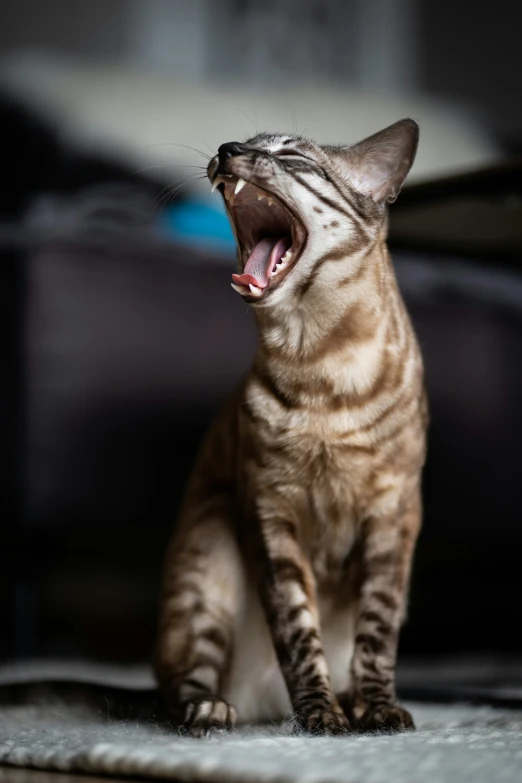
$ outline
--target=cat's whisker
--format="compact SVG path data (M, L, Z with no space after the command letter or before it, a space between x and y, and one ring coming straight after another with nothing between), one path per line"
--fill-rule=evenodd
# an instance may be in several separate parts
M173 146L182 148L190 150L204 157L205 159L210 160L213 155L210 155L200 150L189 145L171 142L163 142L159 143L155 143L148 146L150 147L169 146Z

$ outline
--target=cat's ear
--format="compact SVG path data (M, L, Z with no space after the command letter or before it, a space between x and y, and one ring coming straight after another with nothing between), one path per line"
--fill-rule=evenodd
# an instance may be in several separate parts
M356 189L372 198L378 204L394 202L397 197L404 181L414 161L419 137L419 126L413 119L403 119L354 145L340 150L343 160L342 168L346 170L350 182Z

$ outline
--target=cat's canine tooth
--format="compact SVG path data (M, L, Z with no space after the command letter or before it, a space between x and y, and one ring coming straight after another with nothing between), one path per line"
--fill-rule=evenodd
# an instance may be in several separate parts
M234 194L237 195L242 189L245 186L246 182L243 178L239 178L237 182L235 187Z
M257 297L261 295L262 293L262 289L252 284L249 284L249 288L252 294Z
M213 182L211 189L211 193L213 193L218 185L225 181L223 179L219 174L218 176L216 176Z
M247 293L247 287L245 286L239 285L232 283L231 282L231 286L237 293L242 294Z

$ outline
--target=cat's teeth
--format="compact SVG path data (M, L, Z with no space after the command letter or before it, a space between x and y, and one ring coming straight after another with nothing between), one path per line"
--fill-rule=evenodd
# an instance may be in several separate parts
M271 197L268 197L268 205L271 206L273 205L274 201Z
M245 186L246 182L243 178L239 178L236 185L234 192L236 196L242 189Z
M224 180L222 176L218 175L219 176L216 176L213 182L211 189L211 193L213 193L218 185L225 181Z
M257 194L257 200L260 201L268 197L266 195L260 191L258 191Z
M253 296L258 297L262 294L263 291L264 290L250 283L249 286L238 285L231 282L231 287L237 292L242 295L247 294L250 292Z
M232 191L232 190L231 186L228 190L226 186L225 187L225 197L229 204L233 206L235 201L235 195Z
M282 270L287 267L293 256L293 251L287 250L285 254L275 266L271 274L271 277L275 275Z

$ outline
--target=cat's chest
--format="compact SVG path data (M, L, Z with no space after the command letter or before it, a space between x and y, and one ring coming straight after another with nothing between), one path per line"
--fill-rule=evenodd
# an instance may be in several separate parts
M342 577L344 564L354 544L361 519L360 494L357 480L348 472L339 469L338 465L328 465L324 458L311 465L304 491L304 504L301 517L302 532L315 576L319 583L336 582Z
M340 517L348 514L355 519L362 513L369 499L376 462L374 455L363 449L348 448L339 438L337 433L327 426L293 426L288 428L283 435L276 439L277 445L281 447L276 460L276 470L281 466L277 464L282 459L285 463L285 475L291 478L306 491L309 507L314 510L314 515L321 523L336 522Z

